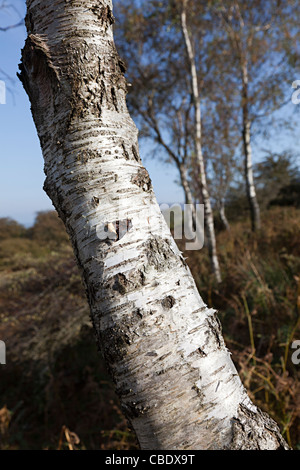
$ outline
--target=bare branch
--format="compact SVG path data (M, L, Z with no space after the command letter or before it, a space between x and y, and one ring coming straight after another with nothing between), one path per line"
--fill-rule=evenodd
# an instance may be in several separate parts
M23 19L18 22L18 23L4 27L0 27L0 31L3 32L5 32L11 29L17 28L17 27L25 25L24 19Z

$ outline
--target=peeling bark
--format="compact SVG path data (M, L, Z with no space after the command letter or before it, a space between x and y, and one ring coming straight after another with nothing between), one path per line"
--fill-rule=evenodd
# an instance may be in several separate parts
M29 97L45 163L45 190L52 200L69 233L85 286L98 345L114 380L123 410L136 434L142 449L209 449L248 448L243 435L249 428L253 429L253 446L276 448L283 446L283 441L274 430L276 426L252 404L239 378L223 339L215 311L206 307L199 295L194 280L171 235L157 204L148 174L141 164L138 152L137 130L127 111L124 69L115 49L112 32L112 0L27 0L27 20L28 38L23 49L19 75Z
M241 405L240 406L237 418L234 418L233 423L233 437L230 450L287 450L288 448L280 433L278 426L271 420L267 414L259 410L255 413Z

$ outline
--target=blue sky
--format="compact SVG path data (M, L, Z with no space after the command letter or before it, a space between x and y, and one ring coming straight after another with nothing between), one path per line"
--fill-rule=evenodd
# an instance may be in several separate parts
M43 190L44 175L42 154L33 121L31 115L29 101L16 75L20 58L26 35L25 25L5 32L0 32L0 79L5 81L8 89L7 94L6 104L0 104L0 134L1 138L0 147L0 217L10 217L28 226L32 224L38 211L53 209L51 202ZM175 182L178 178L177 170L169 165L161 163L156 160L144 157L148 150L140 146L142 160L149 171L157 198L159 203L183 202L183 191ZM2 27L19 22L25 15L25 0L6 0L6 4L12 4L14 8L0 9L0 26ZM277 150L284 147L297 147L298 142L295 138L299 133L299 124L292 134L284 133L273 137L266 142L260 147ZM300 79L300 76L294 76L286 85L288 94L294 80ZM289 104L285 112L291 113L295 112L295 105ZM256 161L262 155L257 145L255 155ZM13 79L12 83L2 72ZM0 0L0 7L4 1Z
M42 188L43 182L43 166L40 148L31 116L29 103L21 84L16 76L20 59L20 50L24 43L25 33L25 27L23 26L0 33L0 69L8 75L13 81L9 80L6 76L1 73L1 79L5 81L7 90L6 97L6 104L0 104L0 127L1 131L0 154L1 169L0 174L0 217L11 217L23 223L28 224L32 222L35 213L39 210L49 209L51 205L47 196L43 194ZM20 0L14 0L14 4L21 15L10 9L0 9L0 25L4 26L18 22L25 12L24 2Z
M7 89L6 98L6 104L0 104L0 217L10 217L28 226L32 224L38 211L53 209L52 203L43 190L44 175L42 154L31 114L29 101L20 82L16 76L20 60L21 52L26 36L25 25L5 32L0 32L0 70L5 72L14 81L12 82L0 72L0 79L5 81ZM150 174L156 195L159 202L183 202L183 191L175 182L178 177L175 169L169 165L159 163L147 157L144 162ZM25 2L21 0L7 0L7 4L12 3L17 10L7 9L0 9L0 26L4 27L8 25L17 23L25 14ZM141 156L146 153L141 146Z

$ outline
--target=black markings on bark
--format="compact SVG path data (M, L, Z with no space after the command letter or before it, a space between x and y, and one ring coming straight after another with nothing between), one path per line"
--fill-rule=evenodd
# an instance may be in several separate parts
M100 97L99 104L100 102L99 108L101 109L102 106L104 102L104 98L107 102L107 94L105 85L104 80L101 80L100 83Z
M125 74L125 73L127 69L125 62L119 57L118 62L119 68L121 73L124 74Z
M92 201L92 205L93 207L97 207L98 206L100 201L98 197L94 196L93 195Z
M85 283L87 287L86 286L88 296L89 304L90 305L92 306L96 301L97 303L98 292L99 294L98 286L94 284L95 283L89 281Z
M140 162L141 161L139 155L139 154L135 146L133 144L132 146L132 151L134 158L137 162Z
M126 277L123 273L117 273L119 274L115 275L115 281L113 285L113 290L117 291L122 295L126 293L128 286L129 282Z
M148 412L150 408L149 406L145 406L140 403L132 402L128 402L124 403L124 401L121 406L123 413L131 419L137 418L144 414Z
M116 111L119 112L117 101L117 97L116 95L115 88L113 87L111 87L111 92L112 102L114 106Z
M110 245L120 240L129 232L132 227L132 223L131 219L124 219L120 220L111 222L107 222L102 226L102 230L98 232L98 237L101 241L106 243Z
M99 76L104 76L104 70L102 66L102 60L99 56L98 61L98 70Z
M104 287L108 289L112 288L113 290L118 292L122 295L133 291L139 288L145 284L145 273L141 270L133 270L126 273L126 275L123 273L118 273L114 276L106 283ZM142 319L142 310L136 310L132 313L137 315Z
M108 329L101 333L101 349L103 353L105 358L110 366L122 360L127 354L128 347L132 341L128 329L124 329L116 325Z
M27 11L25 18L25 25L27 30L29 34L33 32L34 26L33 17L31 13Z
M200 404L202 403L204 398L204 394L200 388L195 384L194 384L192 388L196 393L197 397L200 398Z
M155 357L159 356L158 355L157 352L153 351L151 352L146 353L146 356Z
M99 103L97 101L96 106L98 113L98 117L100 118L102 114L102 109Z
M203 350L199 347L196 351L199 356L202 357L206 357L207 355L204 350Z
M77 162L84 164L93 159L101 158L102 156L99 152L88 149L83 149L77 153L77 158L76 156Z
M142 168L139 168L138 172L134 175L132 176L131 181L134 184L140 187L144 191L149 191L152 187L152 185L150 177L146 169Z
M123 154L126 160L129 160L130 158L129 154L126 149L124 142L123 141L121 145L123 152Z
M172 250L168 241L163 239L159 237L154 237L145 243L145 249L148 262L149 265L154 267L158 271L162 271L168 268L172 268L177 262L177 257Z
M112 11L109 6L99 6L99 2L95 2L95 3L91 8L91 10L101 22L102 25L106 24L106 29L113 24L114 24L115 20L113 16Z
M218 349L224 346L224 341L222 335L222 329L220 321L217 316L217 315L212 316L214 317L210 317L206 319L206 322L208 326L208 330L212 333L215 338Z
M167 310L172 308L175 304L176 302L173 296L169 295L170 296L166 296L161 302L163 308Z
M140 319L144 317L144 313L142 309L138 308L134 310L133 313L135 315Z
M202 357L206 357L207 355L203 349L199 347L199 348L196 349L196 350L189 354L189 356L193 356L196 355Z
M168 357L173 353L171 352L169 352L165 354L161 356L160 356L158 360L161 361L162 361Z

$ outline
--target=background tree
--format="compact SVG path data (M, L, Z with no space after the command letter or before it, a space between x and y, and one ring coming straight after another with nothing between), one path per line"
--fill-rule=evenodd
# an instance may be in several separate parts
M297 155L292 150L285 150L281 153L276 154L269 151L265 150L265 155L260 162L256 163L253 167L254 176L256 181L256 187L258 200L261 207L268 217L268 209L272 206L280 205L283 206L293 206L298 207L299 201L299 192L298 188L299 182L299 168ZM237 172L232 182L226 203L227 209L232 219L244 218L247 212L247 201L245 197L243 179L239 177Z
M264 159L263 159L254 166L254 172L257 184L257 190L258 198L262 207L265 209L271 202L277 198L281 190L287 187L298 180L300 175L298 166L297 165L297 158L291 151L284 151L279 154L275 154L268 152Z
M231 93L231 89L225 89L216 81L213 88L211 107L206 107L205 121L206 123L206 130L204 138L203 151L209 168L208 175L208 181L212 200L215 213L219 213L220 220L224 228L229 232L230 226L226 213L226 200L230 191L235 176L239 171L239 152L240 138L237 125L237 119L232 110L228 106L230 100L227 95Z
M210 2L215 15L216 29L223 38L222 53L220 57L227 56L227 60L219 63L219 76L225 86L239 91L239 96L233 93L231 102L233 107L238 105L240 112L240 125L244 154L244 170L247 198L250 209L252 230L260 229L260 210L256 192L253 170L252 142L255 135L264 128L270 134L272 130L270 119L278 109L282 107L291 97L286 98L285 91L286 83L290 82L293 70L297 62L297 47L298 29L296 25L296 6L293 2L279 1L251 1L221 0L216 2ZM216 24L219 17L219 25Z
M98 343L114 378L123 408L137 434L143 449L270 449L287 448L275 423L252 404L237 374L224 343L215 312L205 306L198 293L192 277L165 224L154 196L149 177L139 158L136 129L128 114L125 101L126 85L123 75L123 65L114 47L112 32L112 4L110 0L77 2L75 15L73 4L62 0L27 1L27 20L28 36L23 50L20 77L31 101L32 111L44 155L46 176L45 187L68 231L85 284ZM124 221L131 229L121 236L120 227Z
M118 45L122 56L129 67L128 79L131 84L128 100L129 107L142 130L142 135L149 137L159 144L165 156L176 165L187 203L191 204L194 199L204 204L207 241L213 272L218 282L221 278L215 236L213 215L207 179L207 164L203 151L206 124L202 122L200 106L206 107L206 98L211 88L213 73L210 69L209 55L206 47L193 48L197 42L204 44L209 33L208 26L201 23L205 10L205 1L198 5L197 23L192 26L193 15L187 20L184 13L182 22L182 2L164 2L150 1L140 5L133 2L118 2L117 15L121 27L116 33ZM192 45L189 28L192 27L193 44ZM191 187L191 176L193 179L194 191ZM191 172L193 167L193 177Z
M197 67L197 61L195 51L195 45L192 41L194 38L190 29L189 20L193 14L191 10L191 3L187 0L183 0L176 3L180 13L180 23L185 45L189 68L192 100L194 113L193 120L193 137L196 165L199 172L200 192L204 206L205 217L204 220L207 237L207 243L213 272L218 282L222 280L217 252L213 213L207 180L207 173L203 151L202 135L203 129L202 124L201 95L199 87L199 83ZM202 15L205 15L203 10Z

